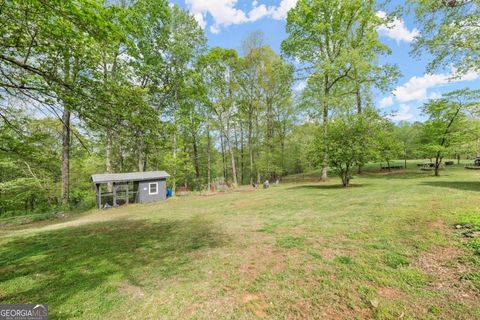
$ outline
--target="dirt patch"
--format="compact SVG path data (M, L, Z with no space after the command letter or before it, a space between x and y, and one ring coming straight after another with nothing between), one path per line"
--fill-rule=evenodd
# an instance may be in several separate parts
M243 304L244 304L246 309L253 313L256 317L261 318L265 318L267 317L267 313L266 311L268 307L268 305L262 297L252 293L247 293L242 295L240 299Z
M321 312L322 319L326 319L337 320L344 319L345 315L342 316L341 314L332 307L330 306L326 306Z
M240 271L249 278L255 278L263 272L268 271L272 271L278 273L284 271L285 254L277 250L272 247L268 247L264 248L257 248L251 251L250 250L246 256L248 260L240 265Z
M378 288L377 293L380 298L389 300L398 299L399 299L405 296L404 292L399 289L390 287L380 287L382 288Z
M336 251L330 248L325 248L321 250L321 255L324 259L331 260L336 256Z
M338 305L335 307L331 305L327 305L322 308L320 312L316 311L314 318L317 319L341 320L346 319L373 319L371 310L365 308L361 308L356 306L352 309L345 306L340 306ZM317 316L319 313L320 317ZM312 318L311 316L307 318Z
M127 282L122 282L119 287L119 291L121 295L136 298L142 298L146 295L143 289L137 286L131 284Z
M252 293L246 293L241 296L241 302L245 304L250 302L253 301L259 300L261 298L257 295Z
M252 188L240 188L236 189L231 189L227 191L203 191L199 194L202 196L209 197L214 196L227 195L235 193L247 193L256 191L256 189Z
M287 252L278 248L272 244L272 238L271 236L256 232L243 232L239 235L239 239L243 239L246 242L242 245L243 249L235 253L239 256L240 265L239 266L239 270L243 277L249 281L253 280L263 272L273 272L278 273L284 270L287 257Z
M237 193L242 193L253 192L257 190L253 188L240 188L238 189L233 189L232 192Z
M352 250L345 248L342 249L325 247L321 249L320 253L323 259L328 260L332 260L336 258L337 257L343 257L347 256L348 257L352 256Z
M234 202L231 203L231 206L237 209L241 209L250 207L256 205L249 199L245 199L241 200L238 200Z
M442 220L438 219L434 220L433 220L428 223L428 228L432 230L441 231L446 231L448 228L447 224Z
M465 275L472 271L470 266L461 260L464 253L459 249L454 247L446 247L436 246L419 256L411 265L420 269L431 276L433 280L431 286L435 289L443 293L452 301L458 301L471 306L477 305L480 300L480 293L471 281L465 279Z
M180 316L176 319L209 319L224 318L220 315L227 315L232 313L234 309L238 304L238 302L234 296L225 296L221 297L214 295L210 295L205 292L201 292L196 296L201 296L200 294L204 294L203 296L204 298L199 301L195 303L187 304L186 308L180 312Z

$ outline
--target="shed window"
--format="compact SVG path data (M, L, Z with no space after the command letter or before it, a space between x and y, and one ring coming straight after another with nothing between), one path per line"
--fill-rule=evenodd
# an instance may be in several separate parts
M158 182L154 182L156 183L149 183L149 195L153 195L158 194Z

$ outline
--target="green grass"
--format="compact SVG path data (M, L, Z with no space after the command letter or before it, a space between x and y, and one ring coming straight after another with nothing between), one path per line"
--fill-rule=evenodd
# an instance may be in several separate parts
M64 221L45 221L14 228L0 229L0 303L48 303L51 319L306 319L310 318L331 319L476 319L480 317L480 257L475 240L468 240L453 226L458 223L471 223L480 228L480 172L456 167L443 170L440 178L416 169L398 172L367 173L354 179L352 188L342 189L336 176L326 183L318 183L315 175L292 176L279 186L211 196L191 196L148 205L137 205L76 215ZM379 168L372 164L367 170Z

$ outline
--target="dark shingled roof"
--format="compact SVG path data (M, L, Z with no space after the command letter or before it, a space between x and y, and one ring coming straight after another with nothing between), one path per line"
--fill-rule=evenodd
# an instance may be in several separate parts
M148 172L135 172L125 173L103 174L95 174L91 176L93 183L101 183L120 182L133 181L156 180L165 179L171 176L167 172L163 171L150 171Z

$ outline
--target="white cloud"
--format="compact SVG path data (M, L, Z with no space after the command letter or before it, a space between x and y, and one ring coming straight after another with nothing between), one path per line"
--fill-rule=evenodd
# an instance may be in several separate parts
M456 77L454 69L451 73L445 74L426 74L420 77L415 76L411 78L404 84L396 88L393 92L398 102L405 102L419 100L424 100L429 98L427 90L445 84L463 81L472 81L480 78L480 74L474 72L470 72L460 77Z
M405 121L412 120L414 117L414 115L411 110L410 106L404 104L400 104L399 106L399 110L393 115L387 117L394 121Z
M460 81L472 81L480 78L480 74L474 71L469 71L458 79ZM452 75L453 77L454 75L454 74ZM453 72L455 73L455 71Z
M205 29L206 25L206 21L203 14L199 13L198 13L193 14L193 15L199 26L203 29Z
M394 40L398 43L403 41L409 43L413 41L415 37L419 35L419 31L415 28L410 31L405 25L404 20L395 17L392 21L390 21L384 25L383 25L378 28L378 32L382 35ZM384 19L388 16L384 11L378 11L377 14L378 17Z
M220 28L218 26L214 25L211 25L209 29L211 33L216 34L220 33Z
M271 15L269 8L267 8L264 4L258 5L260 6L254 5L254 6L250 11L248 15L251 22L256 21L264 17Z
M206 21L207 15L212 17L213 23L209 28L212 33L216 33L220 32L221 28L231 25L253 22L263 18L270 18L278 20L285 19L289 10L295 6L298 0L281 0L278 6L267 6L264 4L259 4L257 0L252 1L252 9L247 12L236 7L238 0L184 0L190 12L194 17L202 28L205 28L207 24Z
M200 25L205 27L206 16L207 14L211 15L214 21L213 31L218 31L220 26L227 26L233 24L240 24L248 21L248 17L246 16L245 12L235 7L237 0L185 0L185 2L188 7L191 14L196 18Z
M392 96L388 96L383 98L379 101L379 107L382 109L386 108L392 105L393 105L394 102Z
M298 0L281 0L281 1L278 7L270 7L272 8L271 15L272 18L278 20L282 20L286 18L289 10L295 7Z

